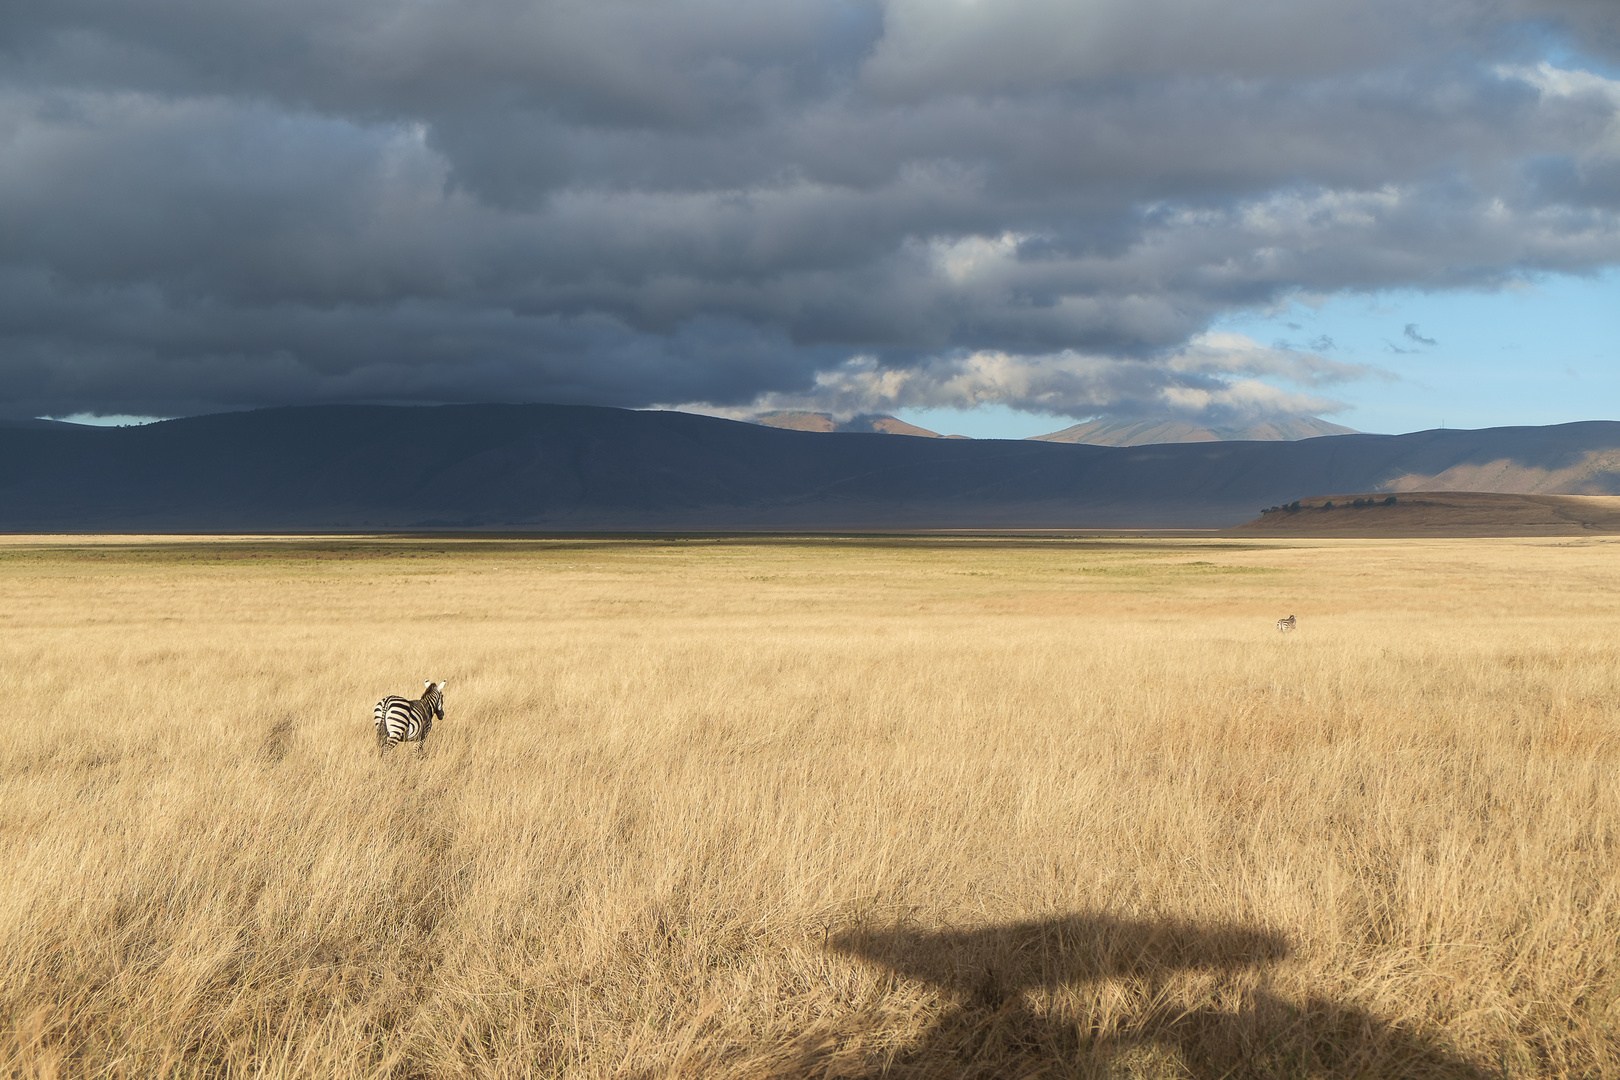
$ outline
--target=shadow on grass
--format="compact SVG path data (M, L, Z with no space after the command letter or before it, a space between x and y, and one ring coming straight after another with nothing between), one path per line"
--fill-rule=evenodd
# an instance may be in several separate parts
M1264 967L1288 955L1288 941L1269 931L1238 925L1206 925L1174 920L1133 920L1096 915L1017 923L961 932L899 929L853 929L828 940L830 949L886 967L898 978L920 982L941 990L948 1007L922 1036L894 1046L875 1065L870 1050L857 1056L839 1052L839 1040L824 1039L769 1071L780 1077L914 1077L1168 1076L1217 1077L1288 1076L1455 1078L1482 1076L1480 1070L1415 1032L1407 1031L1347 1003L1321 999L1288 1001L1267 991ZM1091 998L1083 1019L1063 1019L1045 991ZM1190 973L1205 973L1191 1008L1185 986L1172 987Z

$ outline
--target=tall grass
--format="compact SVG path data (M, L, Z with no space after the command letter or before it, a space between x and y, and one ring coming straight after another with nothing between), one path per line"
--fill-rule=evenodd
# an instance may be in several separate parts
M752 542L264 541L51 545L19 540L0 546L0 1072L70 1077L1603 1075L1620 1073L1620 805L1614 652L1620 624L1614 545L1602 542ZM447 678L446 715L425 748L377 759L371 703Z

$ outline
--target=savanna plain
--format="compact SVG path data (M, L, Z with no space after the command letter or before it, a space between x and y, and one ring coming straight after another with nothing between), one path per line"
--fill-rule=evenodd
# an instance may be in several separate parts
M0 1074L33 1077L1415 1077L1620 1075L1620 543L1607 539L1336 541L1075 538L202 539L5 537L0 551ZM446 679L446 713L424 747L378 757L372 703Z

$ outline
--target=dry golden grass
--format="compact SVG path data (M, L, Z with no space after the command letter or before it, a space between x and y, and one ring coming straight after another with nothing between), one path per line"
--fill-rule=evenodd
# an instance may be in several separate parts
M0 742L0 1073L44 1077L1468 1076L1620 1074L1620 943L1615 642L1620 639L1620 546L1607 541L1169 541L530 542L424 540L0 543L0 658L8 691ZM447 713L424 754L376 758L370 705L447 677Z

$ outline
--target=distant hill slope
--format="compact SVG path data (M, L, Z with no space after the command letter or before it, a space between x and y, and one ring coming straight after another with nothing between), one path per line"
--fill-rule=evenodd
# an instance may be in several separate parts
M1379 494L1347 494L1301 499L1298 508L1274 510L1229 531L1236 535L1290 537L1410 537L1620 534L1620 496L1517 494L1470 492L1424 491L1391 496Z
M1620 423L1598 421L1549 427L1338 436L1295 442L1220 442L1121 448L1005 440L955 440L790 431L689 414L543 405L471 405L432 407L333 406L285 408L184 418L129 429L68 426L0 427L0 530L181 531L457 529L656 530L672 529L1213 528L1239 525L1264 507L1327 491L1431 490L1464 481L1532 493L1620 494Z
M884 414L866 414L853 417L846 421L839 421L830 413L801 411L777 411L752 417L752 422L766 426L797 431L896 434L930 438L948 437Z
M1134 446L1173 443L1235 441L1294 441L1330 435L1357 434L1355 430L1312 417L1272 421L1241 428L1208 428L1177 422L1096 420L1078 424L1054 433L1031 437L1035 441L1113 446Z

